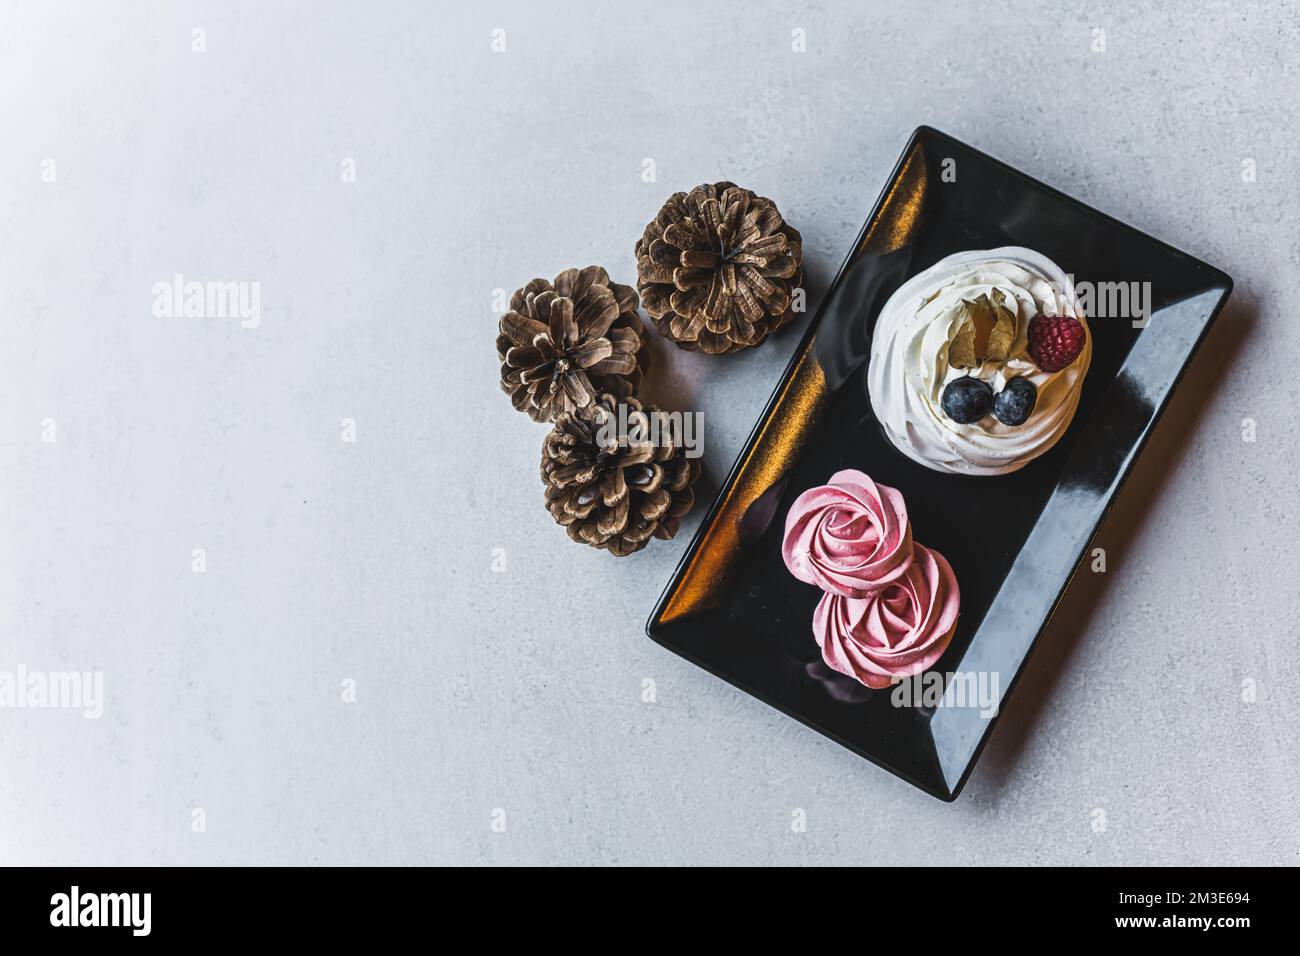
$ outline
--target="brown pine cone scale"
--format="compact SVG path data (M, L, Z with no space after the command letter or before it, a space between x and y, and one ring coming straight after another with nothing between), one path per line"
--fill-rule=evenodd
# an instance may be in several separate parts
M637 243L638 287L644 307L659 331L682 348L722 354L757 345L792 318L792 295L802 282L802 240L799 232L785 222L773 201L728 182L719 182L672 195Z
M681 519L694 505L693 485L700 473L699 459L686 457L685 450L673 443L667 429L661 429L656 444L618 432L618 397L603 393L591 406L560 414L544 442L541 469L547 508L572 539L623 557L642 549L652 537L671 539L677 532ZM625 398L628 432L641 427L643 436L650 433L648 416L658 414L654 406L644 406L634 398Z
M514 407L538 421L552 421L560 413L590 406L600 392L624 398L635 394L650 358L649 338L638 312L638 295L631 287L611 282L605 269L593 266L561 272L552 283L536 277L513 295L510 310L500 319L497 349L501 367L501 388L511 396Z

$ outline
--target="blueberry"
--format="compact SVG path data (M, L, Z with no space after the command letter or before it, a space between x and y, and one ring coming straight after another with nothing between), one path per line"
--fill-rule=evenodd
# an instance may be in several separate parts
M993 400L993 415L1002 423L1009 426L1017 426L1023 424L1030 416L1036 403L1037 387L1026 377L1018 377L1010 380Z
M993 392L988 384L976 378L966 376L952 381L944 388L941 399L941 408L950 419L960 424L969 424L977 421L987 414L993 402Z

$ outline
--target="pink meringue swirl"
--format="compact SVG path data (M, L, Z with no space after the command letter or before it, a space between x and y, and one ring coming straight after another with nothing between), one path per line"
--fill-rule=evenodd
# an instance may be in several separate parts
M951 641L958 615L960 596L956 578L948 562L938 553L915 543L912 560L900 578L861 599L825 592L813 615L813 632L827 666L874 689L887 688L894 680L917 675L935 664Z
M846 468L833 475L828 484L804 491L794 502L787 516L781 554L787 567L796 578L833 594L849 598L865 598L873 591L901 578L912 560L913 544L905 503L899 491L877 483L860 471Z

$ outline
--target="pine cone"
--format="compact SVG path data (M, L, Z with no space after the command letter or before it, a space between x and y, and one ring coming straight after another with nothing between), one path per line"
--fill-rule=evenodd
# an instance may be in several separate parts
M500 320L497 349L501 364L501 385L518 410L527 412L535 421L552 421L560 413L589 406L602 391L623 399L635 394L649 360L649 336L637 311L638 295L631 287L611 282L605 269L591 265L583 270L569 269L559 274L553 284L537 277L513 295L510 309Z
M657 445L641 439L649 433L649 416L658 413L652 405L644 407L634 398L625 399L627 430L637 441L629 440L629 434L618 434L618 398L604 393L588 408L560 414L544 442L541 468L547 508L573 539L624 557L643 548L651 536L669 540L677 532L681 518L694 504L693 484L700 474L699 458L687 458L684 449L673 444L668 428L661 428ZM637 427L644 430L640 436L634 435Z
M637 243L638 287L644 306L660 332L684 349L720 354L754 346L793 317L790 307L793 290L801 284L802 242L799 232L785 223L774 202L726 181L673 194Z

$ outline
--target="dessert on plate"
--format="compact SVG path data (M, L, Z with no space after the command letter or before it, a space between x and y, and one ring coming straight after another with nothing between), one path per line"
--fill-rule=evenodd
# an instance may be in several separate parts
M824 593L813 615L813 631L827 666L873 689L883 689L902 679L923 673L939 660L952 639L959 610L959 590L951 567L940 553L916 543L913 558L901 579L867 594L866 598L849 598L830 592Z
M905 282L884 305L874 329L867 384L873 411L891 442L910 458L938 472L981 476L1011 473L1049 450L1067 430L1076 410L1092 353L1091 338L1070 277L1044 255L1019 246L953 254Z
M942 554L913 541L906 505L901 493L851 468L835 473L827 484L806 490L795 500L787 514L781 554L791 575L824 591L812 618L812 631L826 665L870 688L880 689L928 670L939 660L952 640L960 608L960 591L952 568Z

